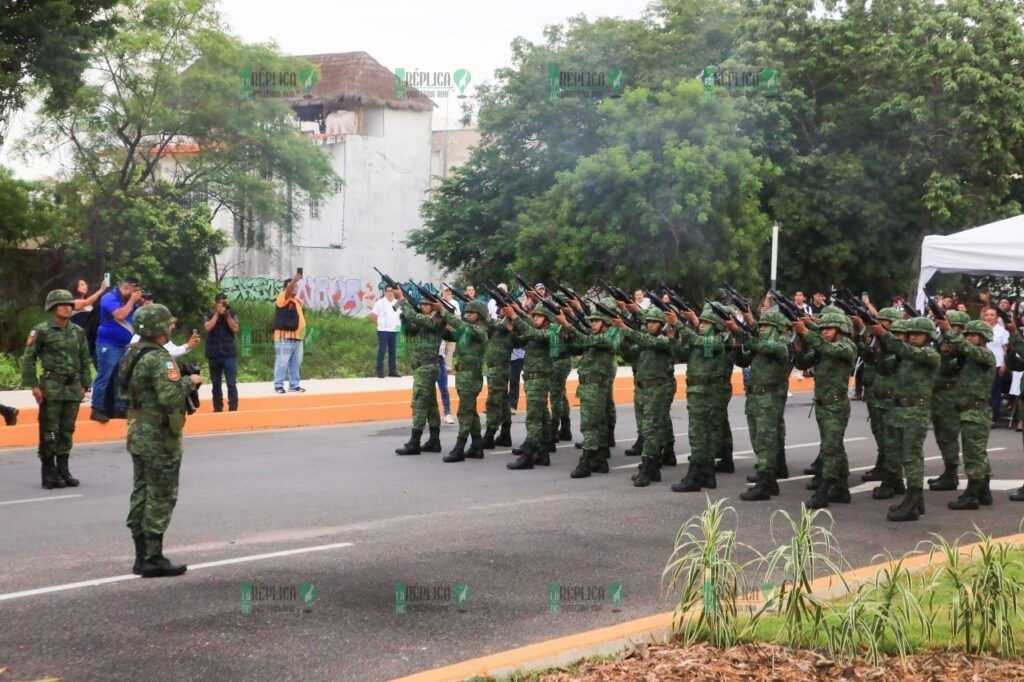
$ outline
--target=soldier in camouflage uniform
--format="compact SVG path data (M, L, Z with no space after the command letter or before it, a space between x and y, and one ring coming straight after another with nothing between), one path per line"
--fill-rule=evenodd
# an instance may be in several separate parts
M1024 338L1011 316L1011 320L1007 326L1010 336L1005 360L1008 370L1013 371L1024 371ZM1024 501L1024 484L1018 490L1010 495L1009 499L1012 501Z
M485 360L487 384L486 419L486 430L481 445L482 449L492 449L498 446L511 446L511 409L508 403L508 385L510 377L510 366L509 359L513 346L513 336L503 320L494 320L486 319L488 338Z
M890 424L894 402L894 393L899 367L899 358L886 350L880 340L875 340L880 349L880 357L879 366L886 369L884 385L889 387L888 404L882 420L883 429L882 440L885 444L885 455L881 462L881 484L872 490L872 498L880 500L890 499L898 495L903 495L907 492L903 479L903 465L899 455L893 448L893 431ZM908 320L903 319L902 314L887 327L887 331L899 341L905 342Z
M552 359L551 347L554 330L550 329L554 316L547 308L540 304L530 312L531 322L518 317L510 307L502 308L501 313L515 329L516 343L525 346L527 350L523 370L527 404L526 426L527 432L526 439L522 446L513 450L518 460L507 464L507 468L514 470L532 469L535 465L550 466L549 453L553 451L552 425L548 402L552 377Z
M957 500L949 502L948 507L953 510L976 510L981 505L992 505L992 498L989 486L991 471L987 450L992 413L988 400L996 372L995 356L985 345L993 340L993 330L982 320L967 321L962 334L952 324L947 313L947 319L936 322L943 333L944 342L951 344L956 355L963 360L955 391L957 398L957 414L953 416L958 420L963 446L964 469L969 481L966 490Z
M595 309L588 316L592 333L584 334L570 325L563 314L556 318L573 346L583 351L578 370L579 382L576 394L580 401L580 422L583 435L582 452L578 465L570 474L571 478L589 477L592 472L609 473L610 446L608 439L607 417L611 393L610 388L615 376L617 367L616 354L623 334L618 328L611 326L611 320Z
M640 351L635 380L636 390L635 402L643 406L643 419L641 426L644 447L638 473L633 476L634 487L645 487L661 480L660 472L665 444L670 440L672 432L670 411L674 392L668 373L673 365L673 358L676 348L676 328L679 322L672 312L667 315L659 309L653 306L644 313L645 331L636 331L627 327L619 316L613 322Z
M823 314L814 330L809 330L802 320L793 324L794 331L803 339L796 347L795 366L799 369L814 368L815 383L814 396L814 408L821 441L821 480L807 504L810 509L826 508L830 503L847 503L851 501L848 482L849 468L844 445L844 436L850 415L849 380L857 350L850 337L853 331L850 320L842 313Z
M628 338L624 338L620 348L620 352L625 362L629 364L633 381L634 403L634 416L636 425L637 435L633 444L624 450L625 456L641 456L643 449L643 438L641 426L643 419L643 406L635 402L635 397L637 390L636 379L640 354L640 349L630 342Z
M435 304L435 309L440 313L453 331L456 342L455 357L458 371L456 385L459 398L458 414L459 432L455 447L443 460L448 463L464 461L466 457L483 458L484 454L481 444L481 425L476 403L483 386L483 362L488 340L486 320L488 315L487 305L481 301L471 300L466 305L466 323L453 314L442 309L441 304ZM470 451L465 450L466 442L471 439Z
M923 490L923 446L930 418L930 403L933 387L940 365L939 353L929 344L935 338L935 327L927 317L918 317L906 322L907 342L901 342L880 325L868 327L880 339L886 350L899 358L894 389L894 405L889 422L892 453L902 464L906 480L906 495L900 503L890 508L887 519L891 521L915 521L924 513Z
M777 475L779 453L784 451L784 414L789 385L789 375L792 369L792 354L788 338L789 322L777 309L770 309L762 314L754 335L745 334L733 320L725 323L733 335L733 358L736 365L750 368L749 383L745 408L750 438L757 460L758 476L755 485L739 496L746 501L762 501L779 494ZM749 315L748 324L754 320Z
M570 414L570 407L568 402L566 385L568 377L572 369L572 355L569 348L559 351L558 358L553 358L552 367L551 392L550 396L553 443L561 441L572 441L572 437Z
M439 376L439 368L437 356L441 341L455 340L443 318L435 313L433 305L428 301L420 301L421 312L417 312L407 301L402 291L399 287L394 294L400 301L407 350L410 354L413 366L413 381L412 404L413 418L411 438L405 445L394 452L399 455L418 455L422 452L441 452L440 422L435 385ZM429 440L421 446L420 442L425 424L429 427Z
M876 443L877 452L875 466L861 476L863 482L882 481L884 477L886 456L888 451L885 422L892 408L892 393L897 363L896 358L884 353L881 343L863 329L863 334L856 336L858 351L864 366L863 382L864 388L864 399L868 411L871 430ZM901 319L901 314L896 308L888 307L878 311L876 317L885 329L890 329L890 325ZM856 317L853 321L863 328L863 323Z
M74 298L68 290L55 290L48 293L44 309L52 315L50 320L37 324L29 333L21 360L21 384L30 389L39 407L40 437L38 455L42 463L41 486L47 489L79 486L79 481L70 474L68 463L72 445L72 438L80 405L86 391L91 384L91 365L85 331L69 321L74 310ZM37 359L42 367L41 376L37 376Z
M177 576L187 571L185 564L175 564L162 555L163 539L176 503L182 454L182 435L190 393L202 383L198 375L189 375L183 379L177 365L164 348L172 320L171 312L161 304L151 304L141 308L134 316L133 325L140 338L139 342L130 346L121 360L118 376L120 395L126 400L128 425L127 448L133 459L134 481L127 523L135 543L136 557L133 572L145 578Z
M939 346L940 358L940 369L933 389L931 409L931 416L935 439L943 459L944 469L940 476L927 481L929 488L936 491L947 491L956 490L959 485L958 471L960 452L960 421L958 407L960 395L957 389L961 369L965 361L964 355L957 351L947 335ZM965 326L970 320L968 314L958 311L951 311L945 316L955 332L962 333Z
M696 492L704 488L717 488L715 457L721 452L722 422L722 386L728 382L731 392L732 358L732 346L721 319L712 310L710 306L704 306L699 318L692 310L684 313L698 331L680 324L677 331L679 338L675 360L688 363L686 371L688 430L691 451L688 469L683 479L670 487L676 492Z

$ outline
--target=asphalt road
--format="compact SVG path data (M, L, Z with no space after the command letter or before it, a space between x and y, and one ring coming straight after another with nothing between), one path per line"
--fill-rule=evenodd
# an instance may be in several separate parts
M673 604L658 582L680 524L704 507L704 495L671 493L668 485L682 476L684 466L665 470L665 481L645 489L632 488L629 467L579 481L568 478L578 453L563 443L549 468L507 472L508 448L489 453L484 460L445 465L438 454L399 458L392 453L408 436L404 422L377 423L187 438L178 506L164 546L169 557L192 565L181 579L141 580L130 577L133 548L124 521L131 484L131 462L121 442L78 446L71 468L84 484L76 489L45 491L38 486L38 460L26 449L0 451L0 667L9 666L13 680L52 675L70 679L384 679L530 643L669 610ZM944 507L951 493L926 493L927 515L918 523L894 524L884 521L887 503L872 501L868 491L855 494L852 505L833 505L837 537L851 566L866 565L880 552L904 552L936 532L952 537L978 526L998 536L1018 532L1024 508L997 491L993 508L955 514ZM737 499L753 466L740 397L729 406L739 464L735 475L720 475L716 495L730 498L739 515L739 539L767 552L786 538L772 539L769 519L774 508L795 513L809 494L801 477L782 483L782 495L768 503L744 503ZM550 613L547 594L552 581L589 590L621 582L625 594L620 607ZM790 467L796 477L816 453L817 429L808 415L810 393L791 398L787 416ZM1020 434L999 428L990 438L994 472L1006 488L1024 476ZM406 613L396 613L395 581L433 590L428 597L448 599L457 584L470 585L467 607L409 604ZM855 403L846 442L852 469L869 468L875 452L862 403ZM255 604L243 614L242 582L255 586L254 598L295 599L300 585L316 586L313 604ZM613 451L613 468L637 462L621 454L635 434L631 405L619 407L619 447ZM942 468L931 436L925 446L929 476ZM673 407L676 434L687 433L684 402ZM454 426L441 432L447 450L455 440ZM524 433L520 414L512 431L517 443ZM686 435L678 435L677 452L688 451ZM111 578L102 584L68 585ZM408 599L424 596L411 587Z

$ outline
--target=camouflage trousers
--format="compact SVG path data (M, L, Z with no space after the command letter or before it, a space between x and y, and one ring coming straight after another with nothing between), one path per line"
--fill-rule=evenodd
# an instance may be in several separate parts
M714 413L720 407L721 399L712 392L705 392L695 393L690 391L687 395L688 434L691 452L690 457L690 462L697 466L704 468L712 467L716 456L720 449L721 426Z
M77 400L57 400L45 398L39 408L39 456L68 455L72 448L72 437L75 430L75 425L81 402Z
M566 382L572 367L571 356L554 360L552 368L550 395L550 406L552 429L558 431L561 420L569 415L569 405L567 397Z
M580 426L583 438L583 450L595 452L601 448L612 446L608 441L608 417L611 394L609 387L610 381L602 379L590 379L586 381L581 379L576 392L576 396L580 401Z
M992 412L990 407L986 405L975 409L965 410L958 415L963 448L964 471L969 479L978 480L991 476L991 470L987 447L991 430Z
M176 435L165 429L160 433L154 433L147 447L131 454L133 466L133 489L131 495L127 524L133 536L163 535L168 528L178 495L179 473L182 455L182 440L180 434ZM150 556L160 551L160 546L149 546L147 542L146 556Z
M525 382L526 404L526 421L527 441L540 448L545 448L552 442L552 421L548 406L550 392L551 378L550 374L534 372L523 372L523 378Z
M871 431L876 443L878 458L882 463L883 471L890 457L886 422L893 407L892 401L887 399L874 399L866 396L865 400L868 412Z
M637 389L636 403L643 405L643 416L640 433L644 440L642 454L644 466L651 470L660 470L663 456L662 451L672 438L671 406L674 393L672 382L666 380L662 383Z
M844 399L837 402L826 405L819 404L816 400L814 409L821 443L820 448L820 455L822 459L822 477L826 479L834 479L842 483L848 482L849 470L848 461L844 443L845 432L850 418L850 403L848 399Z
M428 424L431 429L440 427L440 415L437 402L436 383L439 376L439 367L436 363L421 366L414 369L413 376L412 406L413 418L412 429L421 430Z
M614 398L614 376L608 380L606 387L607 391L606 412L606 417L605 421L607 444L609 448L615 446L614 432L617 421L617 416Z
M636 386L636 381L634 377L634 413L637 435L638 439L642 434L642 425L644 414L644 406L643 402L639 400L639 390Z
M935 439L945 466L950 467L955 467L959 466L960 448L960 416L957 407L957 397L955 389L940 391L933 393L931 403L931 418Z
M486 412L486 428L497 430L504 424L511 423L511 409L508 403L508 385L510 374L507 366L502 370L490 369L487 374L487 396L485 408Z
M483 378L480 369L472 370L461 369L458 373L456 379L456 389L459 401L457 413L459 430L458 434L460 438L479 437L481 433L481 422L477 409L477 400L483 388Z
M923 488L924 476L923 445L927 434L930 414L928 407L920 406L904 407L895 405L887 422L887 429L894 459L902 469L908 488ZM895 466L891 468L887 466L887 471L891 471Z
M757 471L774 480L777 474L776 465L780 452L784 447L785 429L784 414L786 394L761 393L748 395L745 407L750 439L755 453Z
M732 396L731 377L729 382L722 386L715 386L716 406L714 413L719 434L716 455L717 459L731 460L733 453L733 440L728 412L728 406Z

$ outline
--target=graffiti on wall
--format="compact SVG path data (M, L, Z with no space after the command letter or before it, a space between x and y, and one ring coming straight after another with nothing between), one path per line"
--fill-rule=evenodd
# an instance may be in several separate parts
M378 288L360 279L341 276L306 276L299 282L296 295L306 309L321 311L332 310L347 316L356 316L368 314L379 297ZM240 277L228 276L221 279L221 290L233 301L274 302L283 285L282 280L265 277Z

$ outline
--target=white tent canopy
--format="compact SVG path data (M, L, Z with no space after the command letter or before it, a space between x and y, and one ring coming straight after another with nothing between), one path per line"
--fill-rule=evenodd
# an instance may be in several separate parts
M916 307L921 310L925 302L924 287L936 273L961 273L1003 276L1024 276L1024 215L1013 217L946 236L933 235L925 237L922 245L920 278Z

